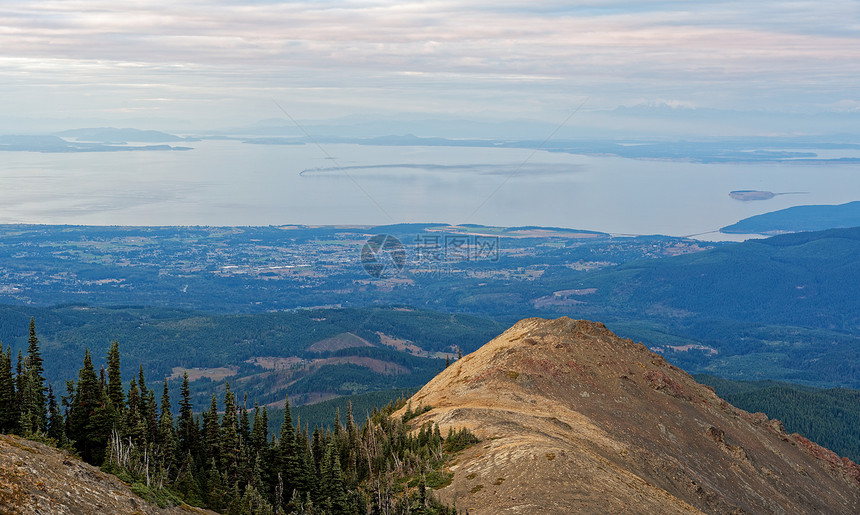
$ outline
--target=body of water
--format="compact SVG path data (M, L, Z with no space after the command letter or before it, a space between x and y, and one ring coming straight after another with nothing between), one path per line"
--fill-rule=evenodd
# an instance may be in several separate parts
M619 234L663 234L679 236L706 233L753 215L802 204L837 204L859 199L860 169L854 164L704 164L585 156L516 149L447 147L389 147L346 144L316 145L254 145L233 141L201 141L188 151L43 154L26 152L1 152L0 161L0 223L88 224L93 225L201 225L380 224L411 222L471 223L506 226L537 225L595 230ZM780 196L764 201L743 202L729 198L729 191L745 189L807 193ZM725 235L706 234L702 238L726 239Z

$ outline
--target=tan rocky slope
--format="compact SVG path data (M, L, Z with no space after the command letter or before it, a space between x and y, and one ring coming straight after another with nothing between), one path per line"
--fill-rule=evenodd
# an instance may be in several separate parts
M0 514L90 515L99 514L111 515L200 514L215 514L210 511L184 505L161 510L132 493L130 487L115 477L72 457L67 453L39 443L8 435L0 435Z
M564 318L551 320L525 319L475 352L451 365L410 399L413 408L430 405L434 408L414 420L419 424L429 421L439 423L444 434L448 427L467 427L483 440L465 451L452 467L454 483L438 492L443 499L472 514L542 513L860 513L860 467L799 436L786 434L780 422L734 408L710 390L642 345L617 337L601 324Z

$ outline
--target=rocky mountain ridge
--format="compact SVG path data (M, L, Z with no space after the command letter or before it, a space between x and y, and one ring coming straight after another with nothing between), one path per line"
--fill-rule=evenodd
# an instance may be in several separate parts
M433 406L415 420L415 428L426 422L438 423L444 433L448 427L467 427L484 441L464 451L452 468L453 484L439 491L441 498L473 514L548 513L860 513L860 467L797 434L787 434L779 421L739 410L641 344L617 337L601 324L563 317L555 320L525 319L473 353L452 364L411 398L411 406Z

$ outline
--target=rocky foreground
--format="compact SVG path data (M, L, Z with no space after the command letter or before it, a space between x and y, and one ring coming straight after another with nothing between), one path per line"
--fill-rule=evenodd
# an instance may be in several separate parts
M72 457L67 453L45 445L14 436L0 434L0 513L6 515L19 514L72 515L116 514L155 515L209 513L213 512L185 505L163 509L151 504L132 493L131 488L115 477Z
M860 466L795 434L787 434L779 421L739 410L641 344L617 337L600 323L567 319L547 320L533 318L522 321L475 352L452 364L411 399L411 407L433 406L414 421L420 424L431 421L439 424L444 435L448 427L467 427L483 440L463 453L451 468L454 483L439 492L441 498L472 514L561 513L860 513Z

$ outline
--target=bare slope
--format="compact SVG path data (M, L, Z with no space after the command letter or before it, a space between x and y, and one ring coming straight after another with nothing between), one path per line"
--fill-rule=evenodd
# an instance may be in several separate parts
M780 422L736 409L643 345L619 338L598 323L562 318L554 320L526 319L442 372L411 399L412 406L431 405L433 409L415 420L419 423L433 420L443 428L467 426L484 441L466 450L453 467L454 483L440 491L442 498L473 514L538 513L860 513L860 467L796 435L786 434Z
M138 515L173 514L215 514L210 511L184 505L166 509L161 509L136 496L127 485L115 477L72 457L68 453L31 441L16 436L0 435L0 514L67 514L80 515L103 514L134 514Z

